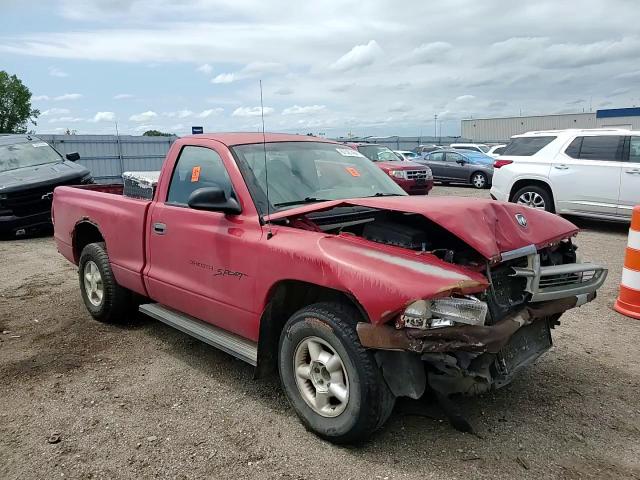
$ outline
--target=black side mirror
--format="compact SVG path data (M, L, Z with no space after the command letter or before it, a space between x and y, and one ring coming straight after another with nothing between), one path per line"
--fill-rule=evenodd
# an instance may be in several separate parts
M218 211L233 215L241 213L241 209L238 203L235 199L227 197L223 189L216 186L214 187L206 187L200 188L192 192L188 200L188 206L193 209L211 211Z
M456 159L456 163L461 164L459 165L463 165L467 163L466 161L462 159L458 159L457 161Z
M67 160L72 161L74 162L79 160L80 158L80 156L78 152L70 152L72 153L67 153L65 156Z

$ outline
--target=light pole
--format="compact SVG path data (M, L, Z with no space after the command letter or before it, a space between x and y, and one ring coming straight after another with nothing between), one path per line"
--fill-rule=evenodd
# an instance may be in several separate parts
M436 114L434 114L434 143L437 136L437 121L438 115Z

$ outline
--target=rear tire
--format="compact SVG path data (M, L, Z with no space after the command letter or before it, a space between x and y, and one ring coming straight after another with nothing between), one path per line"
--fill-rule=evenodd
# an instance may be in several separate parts
M487 175L482 172L475 172L470 176L470 181L471 185L478 189L484 189L488 187L488 180Z
M284 391L297 414L305 426L322 438L337 444L356 443L365 440L385 423L392 411L395 399L385 382L373 355L360 344L355 328L360 316L355 309L343 303L318 303L302 309L295 313L285 325L280 338L278 363L280 376Z
M523 205L553 213L555 210L553 203L553 199L549 191L542 187L535 185L528 185L517 190L512 197L511 202Z
M107 323L121 323L126 320L133 307L132 292L122 287L115 281L104 242L87 244L82 251L78 267L79 280L81 295L87 309L93 318L99 321Z

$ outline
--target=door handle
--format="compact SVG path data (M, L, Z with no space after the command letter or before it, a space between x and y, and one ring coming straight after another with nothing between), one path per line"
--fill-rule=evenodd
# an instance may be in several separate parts
M165 234L166 232L166 225L163 223L154 223L153 225L153 229L154 233L161 235Z
M633 174L640 175L640 169L629 169L631 170L626 170L625 173L629 174Z
M554 168L561 170L567 170L569 167L567 165L561 164L557 164L559 165L554 165Z

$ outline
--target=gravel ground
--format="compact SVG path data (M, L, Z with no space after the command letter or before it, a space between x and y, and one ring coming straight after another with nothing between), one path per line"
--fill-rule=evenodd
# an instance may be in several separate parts
M582 257L609 265L609 278L595 301L565 315L554 333L555 347L505 389L460 402L479 434L463 434L451 429L439 408L426 400L400 402L386 427L366 445L344 449L320 440L301 426L279 387L277 379L253 380L250 366L152 320L139 316L123 326L104 325L91 320L80 299L75 268L57 254L51 237L0 242L0 479L63 478L287 478L294 479L391 478L640 478L640 322L623 317L612 310L620 277L628 226L605 223L578 222L584 230L578 238ZM471 188L435 187L434 195L488 196Z

